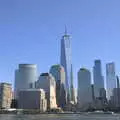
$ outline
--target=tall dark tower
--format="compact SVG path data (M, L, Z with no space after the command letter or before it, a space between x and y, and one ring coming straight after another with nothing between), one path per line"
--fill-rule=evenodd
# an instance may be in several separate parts
M119 107L120 105L120 87L119 78L120 77L116 76L117 82L117 103Z
M117 87L119 90L120 86L119 83L120 85L119 81L119 78L120 77L116 76L117 80Z

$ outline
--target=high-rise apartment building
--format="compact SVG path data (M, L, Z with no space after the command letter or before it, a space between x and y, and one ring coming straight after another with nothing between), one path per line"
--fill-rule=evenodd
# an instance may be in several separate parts
M37 80L37 65L35 64L19 64L19 68L15 71L15 99L17 99L19 90L22 89L36 88L35 87L35 83Z
M73 94L73 80L72 76L73 78L72 73L72 65L71 50L71 46L70 35L67 34L67 31L64 32L66 33L62 36L61 43L61 64L64 68L66 76L65 84L66 86L67 100L70 101L74 101L72 99L74 98L72 92Z
M64 108L66 104L66 95L65 80L65 73L64 68L60 65L53 65L50 69L50 73L52 74L56 81L56 95L57 105L60 107Z
M93 69L93 73L94 87L94 92L95 98L100 97L100 90L104 88L104 79L102 74L101 65L101 61L99 60L95 60Z
M113 62L111 63L106 64L106 89L107 95L107 99L110 100L113 95L113 89L117 87L116 84L116 79L115 68L115 64Z
M9 109L11 107L12 99L12 85L7 83L0 83L0 108Z
M92 102L92 97L91 82L91 75L90 71L84 68L81 68L78 73L78 107L84 110L89 108Z
M51 75L53 74L47 73L42 73L39 78L37 82L36 83L36 88L40 88L44 90L46 93L47 104L47 108L48 110L52 109L57 108L56 99L56 83L55 78Z

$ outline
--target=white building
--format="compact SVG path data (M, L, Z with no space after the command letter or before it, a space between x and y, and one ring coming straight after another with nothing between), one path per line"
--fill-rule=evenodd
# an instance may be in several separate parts
M90 71L84 68L81 68L78 73L78 107L82 109L83 110L87 109L90 105L92 102L92 98L91 83L91 76Z
M107 99L110 100L113 95L113 89L116 88L116 79L115 68L115 64L113 62L111 63L106 64L106 89L107 95Z
M44 89L45 93L46 92L47 103L47 107L48 109L52 109L57 108L56 99L56 84L55 79L51 74L47 73L42 73L39 78L39 79L36 84L36 88L39 88Z
M64 108L65 107L67 98L66 95L65 80L65 73L64 68L60 65L53 65L50 69L50 73L52 74L56 81L56 99L58 107Z
M45 91L42 89L24 89L19 91L18 107L20 109L38 109L42 112L45 112L47 109L47 102L45 94Z
M74 89L75 99L75 105L77 102L77 96L78 94L77 95L77 91L78 93L77 88Z
M8 109L11 107L12 97L12 85L8 83L0 83L0 110L1 108Z
M17 100L18 96L19 90L24 89L35 88L35 83L37 80L37 65L35 64L19 64L19 68L15 71L15 97Z

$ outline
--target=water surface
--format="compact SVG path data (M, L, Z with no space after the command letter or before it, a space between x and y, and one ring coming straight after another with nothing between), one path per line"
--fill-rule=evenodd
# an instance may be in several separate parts
M66 114L62 115L52 114L47 115L49 114L32 115L10 115L6 114L8 115L0 115L0 120L120 120L120 116L119 114L113 115L103 115L105 114L101 115L94 115L88 114L90 115L86 114L81 114L83 115L79 114Z

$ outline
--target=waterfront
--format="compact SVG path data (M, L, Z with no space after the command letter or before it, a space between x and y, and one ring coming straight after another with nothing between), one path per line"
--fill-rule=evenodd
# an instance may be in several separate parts
M95 114L63 114L65 115L61 114L62 115L58 114L60 115L56 114L48 114L32 115L13 115L5 114L7 115L2 114L1 116L0 114L0 120L120 120L120 115L118 114L111 115L107 114L99 114L101 115Z

